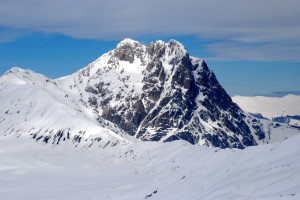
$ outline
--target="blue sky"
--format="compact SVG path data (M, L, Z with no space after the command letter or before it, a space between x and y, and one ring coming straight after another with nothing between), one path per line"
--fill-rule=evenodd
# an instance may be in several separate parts
M189 0L181 1L175 0L153 1L125 0L112 1L88 0L84 1L74 0L57 1L17 0L6 1L0 0L0 74L15 66L29 69L43 74L51 78L56 78L74 73L106 52L115 48L118 42L123 39L129 37L145 44L160 39L167 42L171 39L175 39L183 43L191 55L205 59L208 65L215 73L219 81L230 95L259 95L282 96L289 93L300 94L300 14L298 10L300 2L295 0L280 1L276 0L267 0L263 1L253 0L240 1L236 0L223 1L219 0Z

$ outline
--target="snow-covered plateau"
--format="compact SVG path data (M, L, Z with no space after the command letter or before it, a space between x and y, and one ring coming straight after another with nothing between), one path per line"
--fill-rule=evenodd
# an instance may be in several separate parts
M79 146L75 147L71 142L63 145L54 146L37 142L27 138L21 137L17 140L11 136L0 138L0 198L7 200L30 200L34 199L53 200L84 200L88 199L107 200L139 200L146 199L169 200L180 200L184 199L192 200L300 200L300 134L280 142L249 147L243 150L237 149L225 149L202 147L198 145L192 145L184 141L176 141L167 143L149 142L144 142L101 148L94 146L90 148Z

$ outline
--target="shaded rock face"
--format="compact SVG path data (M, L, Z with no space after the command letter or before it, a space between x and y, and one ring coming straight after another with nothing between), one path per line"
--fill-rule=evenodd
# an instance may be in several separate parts
M127 38L119 44L116 49L104 55L84 69L78 73L78 82L85 85L85 92L89 99L81 99L87 102L87 106L91 107L103 118L110 121L131 135L145 141L162 141L167 142L177 140L185 140L193 144L199 143L206 146L212 146L224 148L231 147L242 148L256 144L253 134L263 138L264 134L262 127L257 125L253 128L247 123L246 116L232 100L218 82L215 76L203 60L191 57L180 42L172 40L168 43L160 41L150 43L147 47L140 43Z

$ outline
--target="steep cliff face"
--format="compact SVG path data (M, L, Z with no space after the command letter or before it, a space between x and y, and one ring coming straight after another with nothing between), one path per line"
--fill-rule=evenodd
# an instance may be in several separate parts
M218 82L215 76L202 59L191 57L182 44L174 40L168 42L158 41L147 46L129 39L125 39L117 45L116 49L105 54L97 60L75 74L65 82L73 82L70 86L74 85L81 93L81 101L94 110L99 116L115 124L130 135L145 141L170 141L182 139L194 144L199 143L206 146L214 146L223 148L230 147L240 148L257 144L253 135L265 132L259 128L251 131L245 115L231 99Z

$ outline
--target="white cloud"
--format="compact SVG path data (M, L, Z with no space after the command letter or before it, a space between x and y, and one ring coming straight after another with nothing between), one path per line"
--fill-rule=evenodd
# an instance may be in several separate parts
M290 49L296 49L297 54L300 47L300 14L299 10L300 4L300 0L242 0L230 0L226 1L222 0L147 0L113 0L109 1L93 0L50 0L46 1L32 0L0 0L0 25L9 27L54 33L61 33L76 38L106 40L118 40L127 37L135 37L154 34L163 36L190 35L196 35L200 38L208 40L230 41L234 41L236 45L241 44L242 49L250 43L268 43L272 45L280 47L297 42L297 46ZM212 51L212 46L208 48ZM222 43L217 45L225 45Z

